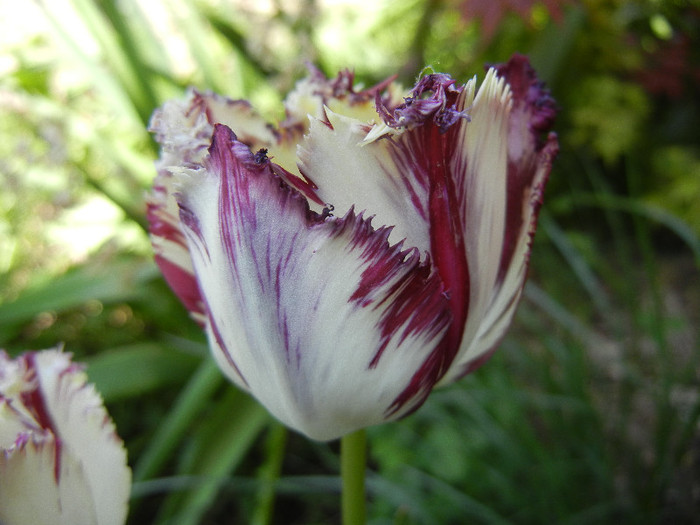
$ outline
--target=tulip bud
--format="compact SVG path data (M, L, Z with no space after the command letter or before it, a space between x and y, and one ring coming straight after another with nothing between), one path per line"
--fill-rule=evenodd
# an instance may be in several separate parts
M58 350L46 350L39 352L28 352L13 360L4 352L0 350L0 523L7 525L119 525L126 521L131 475L126 462L126 452L103 405L102 400L79 366L71 363L70 355Z

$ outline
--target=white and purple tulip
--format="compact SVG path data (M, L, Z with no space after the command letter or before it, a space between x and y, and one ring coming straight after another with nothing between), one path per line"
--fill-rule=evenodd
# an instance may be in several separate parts
M360 428L403 417L421 406L434 386L451 382L477 368L495 349L511 321L523 289L538 210L558 144L551 130L556 106L524 56L514 56L508 63L491 68L477 92L475 78L461 86L445 73L423 76L408 94L390 80L369 89L356 89L349 71L329 80L315 70L286 98L287 119L276 128L265 123L246 102L191 90L184 100L168 102L154 114L151 127L162 150L148 212L156 260L173 290L207 332L216 361L233 382L256 397L278 420L316 440L330 440Z
M126 521L131 480L125 450L103 405L101 398L92 385L86 382L86 375L79 366L71 363L70 355L58 350L45 350L40 352L29 352L13 359L0 350L0 524L7 525L120 525Z

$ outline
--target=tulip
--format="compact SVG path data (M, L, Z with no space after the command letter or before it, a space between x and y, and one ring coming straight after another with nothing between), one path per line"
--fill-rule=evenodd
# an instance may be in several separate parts
M126 519L131 475L126 463L126 452L103 405L102 400L79 366L71 363L70 355L58 350L46 350L39 352L27 352L14 360L0 350L0 523L8 525L121 525Z
M489 69L478 91L475 78L461 86L446 74L425 74L408 93L390 79L366 90L355 86L352 72L344 71L332 80L313 70L286 99L286 119L276 127L269 125L245 102L191 89L183 100L171 101L155 112L150 126L162 150L148 212L156 260L171 287L207 333L216 363L235 384L254 395L280 421L316 440L330 440L368 426L408 415L423 403L433 387L453 382L478 367L495 349L511 321L522 291L542 193L559 145L550 130L556 113L554 103L524 56L515 56L507 63Z

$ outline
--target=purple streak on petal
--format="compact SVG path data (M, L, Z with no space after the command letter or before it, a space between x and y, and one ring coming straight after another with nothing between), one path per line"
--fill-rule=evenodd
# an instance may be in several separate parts
M167 239L180 245L186 248L187 245L186 240L179 227L175 222L167 220L164 214L166 213L162 204L157 204L153 202L147 202L147 217L149 224L149 232L153 235ZM154 193L167 193L167 189L161 186L156 185L153 189Z
M216 341L224 356L231 367L239 377L245 386L248 387L247 381L237 365L225 343L215 319L207 301L201 298L199 305L202 313L206 314L207 322ZM196 215L184 204L180 201L179 205L180 211L180 219L183 225L199 239L200 243L196 246L203 251L203 255L210 260L208 249L204 240L200 224ZM164 273L167 279L168 275Z
M195 277L191 272L184 269L174 261L168 259L167 253L161 253L157 250L154 258L166 281L170 287L187 309L194 314L204 314L202 299ZM189 250L186 240L179 224L178 218L166 209L167 195L170 189L162 185L156 184L153 189L153 195L158 197L152 199L147 205L147 219L149 223L149 232L155 238L161 238L181 246L185 254ZM163 176L172 177L168 174Z
M17 436L14 442L14 446L18 449L24 448L31 438L34 433L26 432L20 432Z
M281 192L276 195L271 194L270 198L279 198L284 210L293 201L302 206L306 215L311 214L305 199L285 182L284 178L278 175L280 167L268 161L262 163L256 162L255 156L244 144L237 141L235 133L223 125L216 125L210 152L211 171L221 175L220 193L217 205L220 219L220 242L227 256L228 268L235 282L245 277L239 273L240 256L242 250L248 250L251 261L264 262L255 266L258 284L263 292L274 294L279 309L280 290L278 282L283 265L289 263L294 254L288 253L274 268L270 265L274 262L270 254L275 247L270 244L275 241L273 232L265 232L267 239L265 253L258 253L253 238L260 235L256 205L254 186L261 183L258 179L269 180L268 184L273 187L276 183ZM289 331L284 314L277 316L277 327L286 342L285 351L287 357L300 354L299 348L290 348ZM232 358L224 345L224 340L219 336L217 340L231 362ZM234 365L238 373L242 375Z
M54 469L54 478L57 485L60 479L62 442L57 428L52 418L41 388L37 371L34 352L29 352L19 358L25 360L27 373L26 378L27 382L34 385L34 389L23 391L20 395L21 402L33 416L42 429L50 431L55 440Z
M415 248L403 250L400 243L387 252L389 245L388 238L391 228L383 227L377 230L373 229L370 221L363 220L362 215L355 216L353 209L341 220L351 224L356 221L355 242L362 247L362 257L371 263L363 273L358 287L349 300L363 307L375 304L375 308L390 301L378 324L381 335L381 343L369 365L370 369L376 367L384 351L392 340L403 342L407 337L423 334L432 339L442 332L451 320L451 316L446 307L442 284L430 261L420 263L420 255ZM399 266L411 268L410 272L390 286L384 298L378 301L375 291L383 289L395 279ZM394 257L387 256L393 253Z
M183 204L181 198L178 200L180 222L187 227L200 241L203 241L203 235L200 223L198 218L187 206ZM207 250L204 244L204 250Z
M212 316L208 305L207 304L206 309L209 325L216 341L218 346L224 354L227 361L231 367L239 377L244 385L249 388L248 382L240 370L226 345L219 329L215 321L215 318Z
M297 190L308 199L320 205L324 205L324 203L318 196L316 192L318 188L317 186L306 174L302 173L305 179L303 179L286 170L276 163L269 162L273 173L285 181L289 185Z

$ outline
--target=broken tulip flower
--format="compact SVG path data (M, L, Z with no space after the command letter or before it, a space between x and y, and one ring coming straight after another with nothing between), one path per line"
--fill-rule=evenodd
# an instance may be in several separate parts
M286 98L286 119L276 128L265 123L246 102L190 89L184 100L168 102L153 115L151 128L162 149L148 212L156 260L173 290L207 331L214 357L232 382L253 395L285 424L317 440L330 440L360 428L408 415L422 404L434 386L449 383L474 370L493 352L511 321L525 282L530 248L543 191L558 144L552 128L555 104L523 56L515 56L507 63L489 69L478 91L475 78L461 86L445 73L422 76L408 93L390 80L368 89L355 86L350 71L329 80L315 70Z
M70 355L58 350L45 350L40 352L29 352L13 359L0 350L0 522L4 525L121 525L126 521L131 475L127 463L126 452L103 405L102 400L80 367L70 362Z

